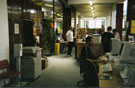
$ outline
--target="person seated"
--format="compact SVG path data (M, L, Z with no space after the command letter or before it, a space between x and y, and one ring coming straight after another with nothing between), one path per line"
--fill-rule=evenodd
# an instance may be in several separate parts
M59 43L63 41L63 39L60 33L58 33L56 38L56 42Z
M97 63L106 62L102 60L98 60L93 54L90 48L93 43L93 38L89 36L86 38L86 46L83 47L81 51L80 60L80 73L81 73L86 84L86 85L83 86L86 87L98 87L99 83L98 76L98 67Z

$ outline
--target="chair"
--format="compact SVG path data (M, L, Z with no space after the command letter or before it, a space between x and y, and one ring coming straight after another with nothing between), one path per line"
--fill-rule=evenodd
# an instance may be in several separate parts
M2 70L4 71L0 73L0 78L4 79L4 87L6 83L7 78L8 79L16 78L17 77L19 81L21 87L21 82L19 77L20 73L21 72L11 71L9 67L10 67L8 63L8 60L3 60L1 61L0 62L0 70Z

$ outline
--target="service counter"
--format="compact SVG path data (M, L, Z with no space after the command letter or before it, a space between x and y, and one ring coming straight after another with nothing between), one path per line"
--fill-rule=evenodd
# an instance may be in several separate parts
M97 44L93 44L91 47L92 53L96 56L102 56L106 53L104 53L102 44L98 43ZM85 46L85 42L77 41L76 45L77 49L77 58L79 58L81 53L82 48Z

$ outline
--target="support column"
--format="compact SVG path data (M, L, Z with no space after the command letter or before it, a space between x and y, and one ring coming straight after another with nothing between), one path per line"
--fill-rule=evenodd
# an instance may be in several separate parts
M135 20L135 0L128 0L127 15L127 21Z
M64 8L63 11L63 37L65 38L66 37L66 33L69 29L71 25L71 8Z
M127 21L130 22L132 21L130 20L135 20L135 0L128 0L127 13ZM130 29L128 28L127 30L126 39L128 42L128 36L130 33Z
M116 28L120 35L120 39L122 39L122 31L123 17L123 4L117 4L116 11Z

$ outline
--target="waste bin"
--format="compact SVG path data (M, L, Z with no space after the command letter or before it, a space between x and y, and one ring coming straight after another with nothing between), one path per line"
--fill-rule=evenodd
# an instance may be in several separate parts
M60 52L60 43L55 43L55 54L59 54Z

